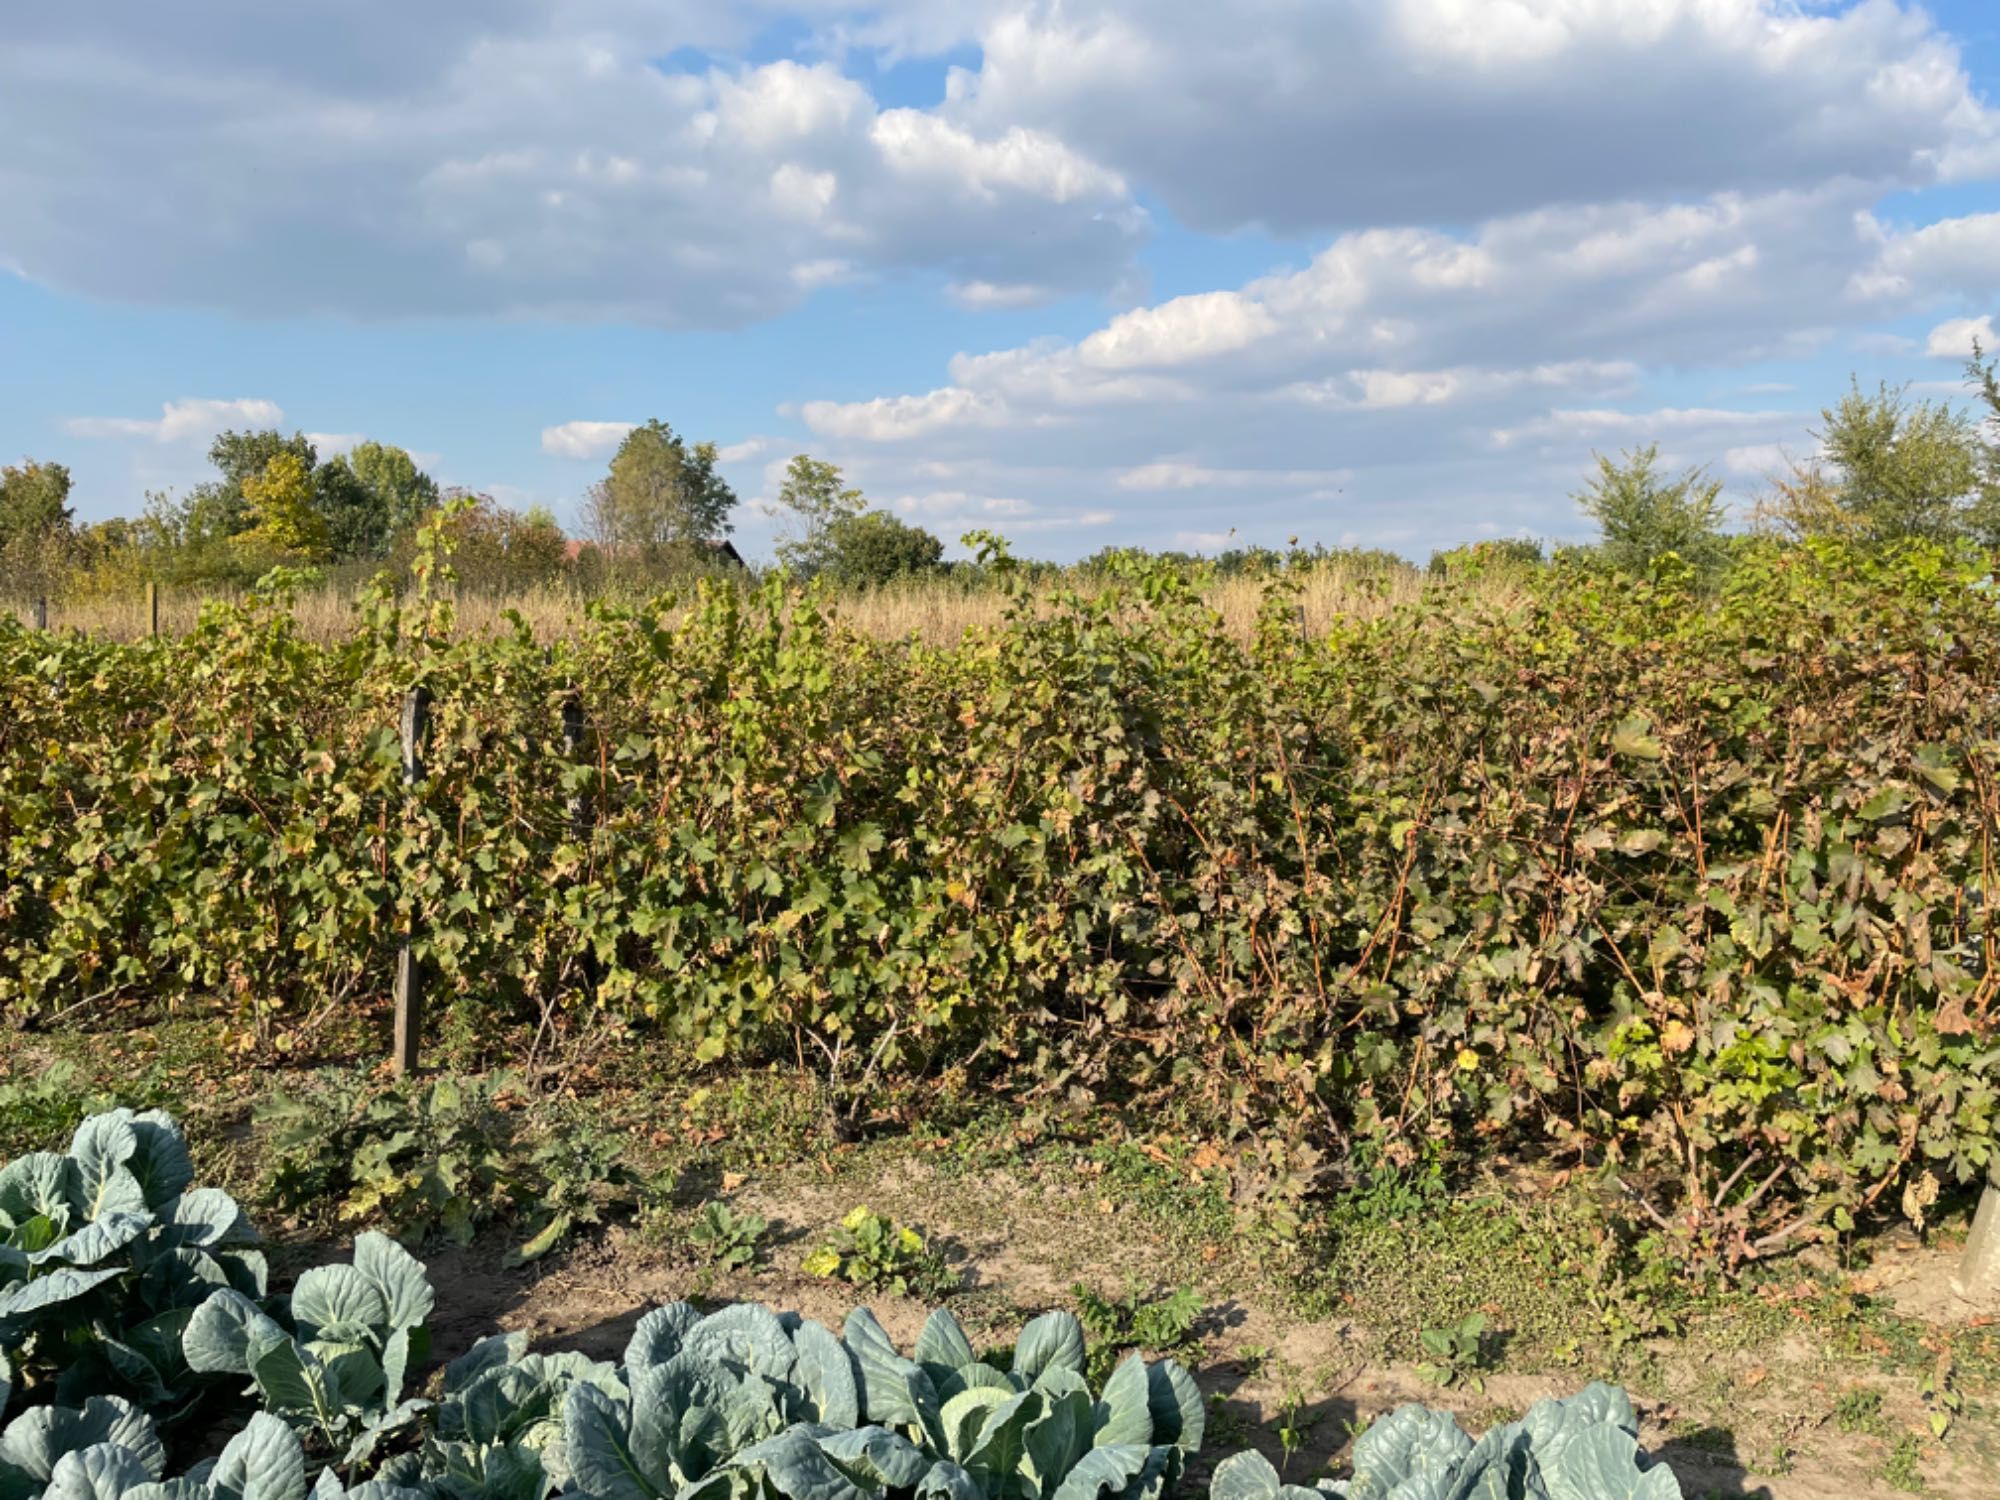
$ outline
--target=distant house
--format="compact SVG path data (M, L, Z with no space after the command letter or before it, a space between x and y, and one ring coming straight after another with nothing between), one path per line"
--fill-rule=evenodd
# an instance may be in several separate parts
M728 539L718 539L701 543L707 550L713 563L747 571L747 562ZM567 564L575 565L586 550L601 552L614 557L621 549L615 546L607 548L586 540L571 538L565 544L564 559Z

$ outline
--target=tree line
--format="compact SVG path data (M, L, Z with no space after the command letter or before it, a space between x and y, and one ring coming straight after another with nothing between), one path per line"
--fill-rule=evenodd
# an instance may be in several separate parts
M512 510L487 495L441 487L404 448L368 441L323 461L307 435L269 430L220 433L207 453L214 475L183 494L151 493L140 516L79 525L70 506L71 474L62 463L30 460L0 470L0 591L18 596L107 593L155 582L195 590L243 588L277 566L318 569L353 583L386 567L407 572L419 528L445 507L461 586L498 592L566 580L591 591L618 583L653 585L735 563L727 544L739 498L719 472L715 443L690 442L657 418L632 429L584 500L582 538L569 538L548 509ZM1588 547L1556 549L1642 576L1670 566L1700 580L1719 576L1750 534L1836 538L1865 544L1917 539L2000 547L2000 376L1977 346L1968 369L1971 410L1885 385L1870 393L1857 384L1822 416L1814 452L1773 477L1749 514L1749 531L1733 530L1721 483L1704 468L1669 473L1655 444L1596 459L1597 470L1574 498L1599 531ZM870 503L836 465L802 454L792 458L775 500L781 523L776 559L795 574L861 588L947 570L940 538ZM1152 553L1221 576L1328 562L1388 573L1408 564L1383 551L1238 547L1210 557ZM1432 573L1539 565L1552 555L1542 542L1517 537L1433 553ZM1087 576L1143 550L1114 546L1075 566Z
M221 432L207 452L214 475L182 494L150 493L140 515L79 524L71 507L72 477L65 464L30 459L0 470L0 590L20 596L106 593L151 581L194 590L244 588L276 567L314 569L355 582L386 567L406 573L420 528L442 515L462 586L499 591L568 579L586 587L664 582L724 566L738 497L719 471L716 444L689 442L661 420L634 427L583 501L583 536L570 538L546 508L511 509L487 494L442 487L403 448L367 441L323 461L310 437L271 430ZM785 522L778 558L796 572L867 586L941 567L942 540L868 503L835 466L801 454L792 461L776 500Z

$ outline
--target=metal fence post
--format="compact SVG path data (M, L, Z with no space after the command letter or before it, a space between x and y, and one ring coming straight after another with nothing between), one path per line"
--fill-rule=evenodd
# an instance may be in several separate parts
M392 1067L399 1078L418 1071L424 1006L423 971L414 951L418 923L413 911L399 947L395 983L395 1007ZM405 796L412 795L424 776L423 759L429 724L430 693L420 684L412 686L404 698L400 728Z
M146 586L146 598L148 621L148 638L157 638L159 634L159 588L157 582L149 581Z
M46 631L48 627L48 602L46 596L36 596L33 607L33 620L34 628L38 631Z

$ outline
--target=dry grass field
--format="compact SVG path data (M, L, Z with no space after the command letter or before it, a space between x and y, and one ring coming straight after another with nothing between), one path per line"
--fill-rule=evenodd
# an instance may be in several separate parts
M835 597L834 612L852 627L879 639L949 643L970 631L1000 625L1009 603L997 588L940 580L915 580L874 590L845 592ZM1370 618L1421 599L1433 583L1415 568L1391 573L1330 565L1304 572L1299 599L1309 631L1321 632L1336 619ZM561 637L583 618L586 598L574 589L556 584L508 593L463 591L457 602L458 629L471 634L496 634L510 629L509 616L517 612L541 638ZM129 642L145 635L149 626L147 599L137 591L49 600L48 626ZM327 586L300 595L295 604L295 614L309 637L324 642L345 636L354 620L354 593ZM1211 582L1203 594L1237 637L1252 636L1266 586L1256 577L1238 576ZM161 633L179 636L193 626L206 599L231 597L162 587L159 605ZM32 601L0 597L0 612L27 621L32 617ZM1038 584L1042 592L1073 585Z

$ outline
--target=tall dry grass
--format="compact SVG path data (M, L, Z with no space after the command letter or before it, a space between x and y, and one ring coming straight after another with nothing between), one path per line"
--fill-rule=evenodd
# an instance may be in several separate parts
M876 638L950 644L974 629L998 627L1006 616L1008 598L993 586L966 584L946 579L916 579L875 590L844 593L834 597L830 611L849 626ZM1331 565L1304 572L1299 598L1308 631L1323 632L1337 619L1370 619L1421 599L1434 584L1415 568L1386 572ZM575 590L557 585L497 594L466 591L455 602L459 630L475 635L504 633L512 628L508 613L517 612L540 638L556 638L575 630L584 617L585 599ZM49 600L48 626L127 642L143 637L148 631L147 601L141 588L129 592ZM354 628L354 593L329 587L300 593L293 610L307 636L323 642L344 638ZM1257 578L1240 576L1212 581L1203 594L1236 637L1247 640L1253 635L1266 586ZM195 625L204 601L229 594L161 588L160 625L162 634L181 635ZM0 599L0 611L27 621L32 617L31 601ZM1038 585L1045 596L1075 583Z

